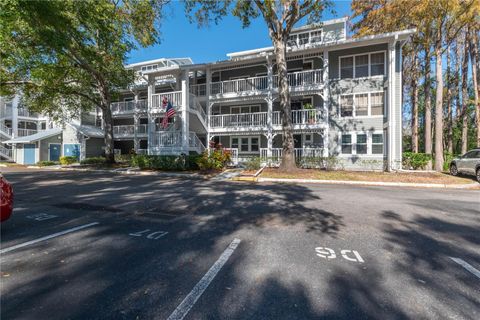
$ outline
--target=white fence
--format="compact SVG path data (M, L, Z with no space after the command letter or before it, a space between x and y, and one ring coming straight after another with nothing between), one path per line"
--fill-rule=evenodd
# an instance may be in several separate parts
M323 159L323 154L324 148L294 148L294 155L297 162L305 161L312 162L316 159L321 160ZM261 161L270 165L279 165L281 161L283 150L282 148L272 148L272 153L271 157L268 157L268 148L260 148L260 155ZM324 164L318 162L318 166L320 167Z

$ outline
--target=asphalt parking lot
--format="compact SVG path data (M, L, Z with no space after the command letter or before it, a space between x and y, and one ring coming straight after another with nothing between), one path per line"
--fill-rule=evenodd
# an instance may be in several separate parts
M112 175L96 173L5 169L2 174L15 185L15 210L11 219L1 225L1 319L355 319L359 318L380 319L480 319L480 191L319 185L255 184L212 181L197 179Z

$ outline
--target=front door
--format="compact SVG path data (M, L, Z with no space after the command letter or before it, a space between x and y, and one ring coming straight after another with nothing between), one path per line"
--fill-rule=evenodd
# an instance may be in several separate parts
M49 147L49 160L52 161L59 161L59 160L61 153L61 145L59 144L50 144Z
M36 146L35 144L24 144L24 164L35 164L36 162L35 160Z

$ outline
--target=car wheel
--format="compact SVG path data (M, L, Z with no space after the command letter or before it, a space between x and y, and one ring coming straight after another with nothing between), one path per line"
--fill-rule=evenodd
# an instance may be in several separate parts
M480 169L479 167L476 171L476 177L478 182L480 183Z
M450 169L450 171L451 175L456 176L458 175L458 170L456 165L455 164L451 164Z

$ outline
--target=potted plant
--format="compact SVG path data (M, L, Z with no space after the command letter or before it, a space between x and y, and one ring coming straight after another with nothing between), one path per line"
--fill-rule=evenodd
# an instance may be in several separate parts
M307 103L303 105L303 109L306 110L310 110L306 113L307 115L307 120L308 124L315 124L316 121L315 117L315 113L316 115L315 109L311 103Z

